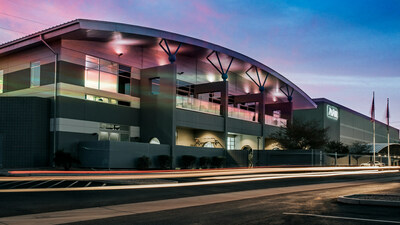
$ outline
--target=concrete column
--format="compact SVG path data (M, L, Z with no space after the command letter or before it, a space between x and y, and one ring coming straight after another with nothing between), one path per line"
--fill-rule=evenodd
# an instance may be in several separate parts
M227 135L228 129L227 131L228 113L228 81L223 81L223 86L221 92L221 106L220 110L221 112L221 116L223 116L224 120L224 137L223 135L224 141L224 147L226 150L227 146L227 139L228 133Z

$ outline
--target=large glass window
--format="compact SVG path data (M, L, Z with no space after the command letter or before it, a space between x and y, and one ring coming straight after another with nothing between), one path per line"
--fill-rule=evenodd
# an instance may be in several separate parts
M30 87L35 87L40 86L40 61L36 61L38 62L31 62L31 77Z
M86 56L85 69L85 87L87 87L106 91L125 94L130 94L130 83L131 67L120 65L116 63L107 60L101 59L91 56Z
M104 123L101 123L100 125L99 140L119 141L129 141L129 126L120 125Z
M4 77L4 71L2 70L0 70L0 94L3 93L3 89Z

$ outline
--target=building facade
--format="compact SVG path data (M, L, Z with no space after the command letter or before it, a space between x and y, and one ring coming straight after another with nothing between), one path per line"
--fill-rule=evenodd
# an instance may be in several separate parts
M353 110L324 98L319 98L317 99L313 99L317 106L315 109L299 110L294 111L294 119L301 120L313 120L317 121L321 128L328 128L328 136L331 141L339 141L347 145L351 145L355 142L360 142L369 144L373 142L373 124L370 117L364 115ZM376 143L387 143L387 125L379 121L376 121L376 131L375 133ZM399 130L393 127L389 127L389 131L390 143L399 143Z
M242 149L267 150L269 134L291 122L294 110L313 109L316 105L307 94L276 71L244 55L211 43L181 35L153 29L117 23L79 19L0 45L0 160L2 168L50 166L56 151L61 150L77 156L82 162L83 166L124 168L133 167L133 159L145 155L170 155L175 163L181 155L218 155L225 150Z

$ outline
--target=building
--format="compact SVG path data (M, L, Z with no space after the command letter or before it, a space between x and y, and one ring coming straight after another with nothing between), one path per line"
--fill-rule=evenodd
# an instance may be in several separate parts
M282 75L262 63L229 49L197 39L165 31L118 23L79 19L0 45L0 164L4 168L49 166L57 149L79 157L84 167L121 168L134 167L134 159L144 155L150 156L155 162L157 155L171 155L175 167L181 155L214 156L226 154L226 149L248 149L261 150L267 148L268 135L292 120L293 110L315 109L316 105L308 95Z
M301 110L295 110L293 115L294 119L301 120L314 120L318 122L322 128L328 128L328 136L330 140L339 141L347 145L351 145L355 142L361 142L373 145L372 144L373 140L373 126L371 120L371 118L339 104L324 98L312 99L317 104L317 108ZM376 129L375 136L377 145L376 152L387 149L387 128L386 124L376 120ZM399 129L390 126L389 128L390 136L389 134L391 146L392 144L395 149L398 149L399 137Z

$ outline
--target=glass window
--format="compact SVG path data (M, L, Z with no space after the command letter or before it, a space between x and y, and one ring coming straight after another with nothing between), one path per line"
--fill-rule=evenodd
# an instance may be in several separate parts
M159 94L160 90L160 78L152 78L151 81L151 90L152 94L157 95Z
M30 85L31 87L35 87L40 86L40 61L36 61L38 62L31 62L31 81Z
M100 72L100 88L98 89L102 90L116 93L118 88L118 78L117 76L110 73L102 72Z
M121 76L124 76L130 78L131 76L131 67L123 65L119 65L119 70L118 74Z
M2 70L0 70L0 94L3 93L3 89L4 77L4 71Z
M114 74L118 74L118 65L117 63L106 60L100 59L100 71L102 71Z
M98 70L86 69L85 74L85 87L87 87L97 89L99 88L99 72Z
M234 150L235 148L235 137L228 137L228 150Z

